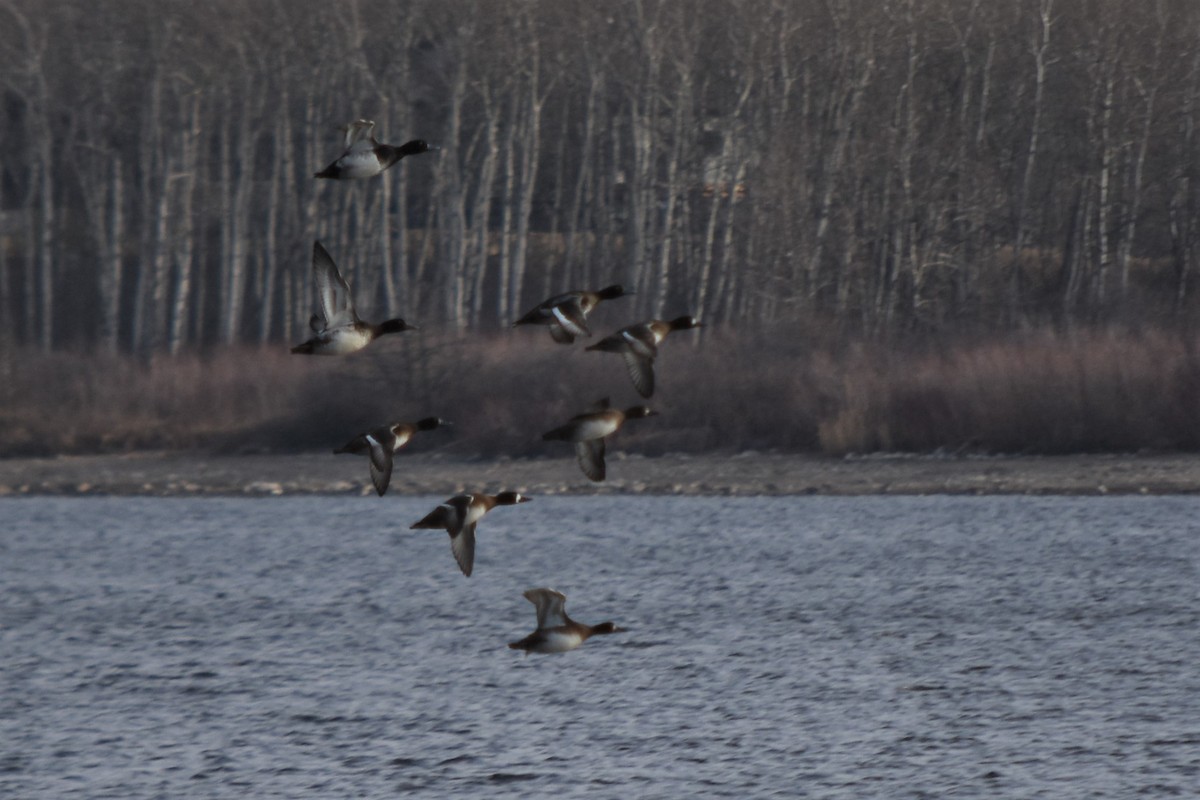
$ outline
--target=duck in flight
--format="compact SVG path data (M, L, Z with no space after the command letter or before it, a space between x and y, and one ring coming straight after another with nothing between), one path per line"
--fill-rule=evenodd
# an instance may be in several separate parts
M398 423L377 428L356 437L341 447L332 451L335 453L368 454L372 482L379 496L383 496L388 488L393 467L393 458L396 450L405 446L418 431L428 431L453 424L436 417L426 417L414 423Z
M413 525L410 529L444 529L450 534L452 552L463 574L469 578L473 569L476 523L491 509L500 505L512 505L527 502L531 499L517 492L507 491L495 495L481 494L464 494L451 497Z
M596 291L579 290L571 291L549 298L532 309L514 323L514 326L532 324L547 325L552 338L560 344L570 344L578 337L592 336L585 319L601 301L633 294L619 285L612 285Z
M537 630L518 641L509 643L508 648L543 654L567 652L578 647L592 635L609 634L625 631L611 622L605 622L592 626L574 621L565 612L565 595L551 588L537 588L524 591L523 596L536 606Z
M638 393L645 398L652 397L655 386L654 361L657 355L658 346L667 335L674 331L701 327L702 323L690 316L682 316L669 321L655 319L626 327L586 348L587 350L618 353L623 357L631 380Z
M591 410L575 416L565 424L543 434L542 439L574 442L577 461L583 473L591 480L597 482L605 480L606 474L605 451L605 439L621 428L626 421L655 415L659 413L644 406L634 406L624 410L610 408L608 398L604 398L594 405Z
M314 280L320 305L320 312L311 316L310 327L315 335L290 350L293 354L342 355L360 350L382 335L416 329L400 318L390 319L378 324L365 323L357 315L351 297L350 288L325 248L318 242L314 242L312 262Z
M440 149L419 138L398 146L383 144L377 141L372 133L375 122L360 119L345 126L345 152L322 171L315 173L316 178L340 180L370 178L383 172L405 157Z

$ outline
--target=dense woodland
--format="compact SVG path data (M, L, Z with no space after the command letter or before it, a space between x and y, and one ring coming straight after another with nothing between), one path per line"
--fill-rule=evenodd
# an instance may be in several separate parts
M144 354L222 344L288 341L302 335L313 300L308 261L314 238L324 241L350 279L365 315L399 314L430 328L492 330L555 290L623 282L639 292L627 302L630 316L692 312L712 324L746 328L820 318L849 333L876 334L1104 321L1194 314L1199 247L1200 5L1192 0L719 0L583 2L573 0L322 2L0 0L0 310L9 344ZM311 176L342 151L339 123L372 118L381 142L424 138L444 149L404 161L380 179L353 183L317 181Z
M507 329L520 313L554 292L622 283L638 293L604 305L593 322L600 333L645 317L693 314L706 322L660 358L659 421L623 439L644 453L743 447L852 452L879 450L1034 452L1200 448L1200 349L1193 334L1200 319L1200 4L1192 0L611 0L404 0L384 5L354 1L0 0L0 455L202 445L239 449L322 447L382 420L435 413L465 421L455 436L429 444L465 454L545 453L537 432L599 396L629 392L619 361L552 344L542 331ZM323 241L350 281L365 319L400 315L422 327L345 360L290 357L314 306L310 261L313 239ZM406 159L377 179L341 183L312 177L343 151L342 124L373 118L379 140L394 144L421 137L443 149Z

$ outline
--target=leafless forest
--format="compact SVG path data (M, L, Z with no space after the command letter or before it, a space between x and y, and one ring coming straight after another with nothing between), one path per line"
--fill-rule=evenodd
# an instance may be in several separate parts
M1010 341L998 362L1029 374L1022 346L1076 350L1094 341L1136 362L1169 349L1173 380L1195 386L1200 371L1189 341L1197 310L1200 245L1200 5L1192 0L616 0L612 2L408 0L388 4L326 1L0 0L0 356L9 386L26 386L29 363L85 353L143 364L300 340L313 302L308 256L315 238L325 243L352 283L364 316L400 315L423 326L423 342L494 337L527 307L560 290L622 282L638 293L621 301L621 321L689 312L706 321L707 381L724 373L710 353L757 357L772 374L794 370L802 335L829 352L800 359L873 366L854 375L834 371L803 403L805 426L783 445L834 450L951 446L981 439L968 425L946 442L846 427L893 391L875 383L886 372L914 380L894 354L920 339L951 376L963 349ZM342 151L338 124L372 118L381 142L425 138L443 150L406 159L377 180L320 182L311 176ZM1169 426L1131 444L1082 434L1051 449L1195 445L1196 431L1176 419L1195 399L1181 392ZM1154 395L1165 378L1146 375L1145 384L1118 377L1113 396ZM744 430L741 445L778 443L765 430ZM787 406L791 383L763 393ZM866 346L883 355L840 359Z

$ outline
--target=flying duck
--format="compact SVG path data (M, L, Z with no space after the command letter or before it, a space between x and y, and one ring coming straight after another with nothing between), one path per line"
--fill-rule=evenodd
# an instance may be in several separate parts
M652 416L658 413L644 406L636 406L623 410L609 408L608 398L604 398L594 405L593 409L575 416L565 424L543 434L543 440L560 440L574 443L578 463L585 476L596 482L605 480L606 475L605 452L605 438L616 432L627 420Z
M490 510L499 505L511 505L527 502L531 499L517 492L507 491L495 495L481 494L464 494L451 497L413 525L410 529L445 529L450 535L452 552L463 574L470 577L473 567L476 523Z
M565 611L565 595L551 588L537 588L524 591L523 596L536 606L537 630L518 641L509 643L508 648L543 654L567 652L578 647L592 635L617 633L625 630L610 622L605 622L592 626L577 622L569 618Z
M314 242L312 263L314 280L320 304L320 313L312 315L309 322L314 336L291 349L292 354L343 355L360 350L381 335L416 329L399 318L387 320L377 325L360 320L354 308L349 287L325 248L318 242Z
M379 143L371 132L375 125L373 121L360 119L345 126L345 152L322 171L315 173L316 178L345 180L367 178L380 174L406 156L418 154L439 149L423 140L413 140L397 147Z
M560 344L571 344L576 337L592 335L585 322L588 314L603 300L613 299L634 293L625 289L620 285L612 285L596 291L579 290L571 291L552 297L542 302L512 324L516 326L530 324L547 325L552 338Z
M393 466L393 457L396 450L406 445L416 432L432 430L453 424L436 417L426 417L414 423L398 423L377 428L356 437L341 447L332 451L336 453L368 454L372 481L379 496L383 496L388 488Z
M587 350L619 353L623 357L630 377L637 392L644 398L652 397L655 387L654 364L658 345L670 332L700 327L702 323L690 316L682 316L669 321L655 319L626 327L586 348Z

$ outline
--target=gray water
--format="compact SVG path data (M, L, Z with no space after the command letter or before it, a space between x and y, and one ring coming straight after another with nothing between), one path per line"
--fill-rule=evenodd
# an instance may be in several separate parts
M459 574L444 534L406 528L443 498L275 498L271 499L15 499L0 501L0 798L203 798L580 797L1111 798L1197 796L1200 777L1200 498L794 498L540 497L527 505L496 509L481 523L474 578ZM530 657L504 647L534 629L534 612L521 590L546 584L566 592L568 613L583 622L615 621L629 632L596 638L569 654Z

